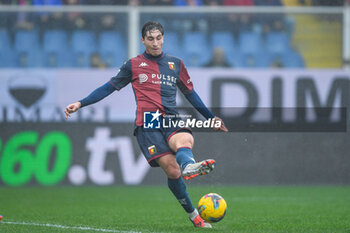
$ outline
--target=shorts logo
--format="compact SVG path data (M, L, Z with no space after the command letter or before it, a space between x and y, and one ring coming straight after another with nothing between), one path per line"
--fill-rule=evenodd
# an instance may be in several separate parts
M148 76L145 74L139 74L138 78L139 76L139 83L143 83L147 81L148 80Z
M153 146L148 147L148 151L150 155L152 155L156 153L157 151L155 145L151 145Z
M161 123L160 118L161 114L158 109L156 112L144 112L143 115L143 127L146 129L159 129L161 125Z
M168 62L169 67L171 70L175 70L175 67L174 62Z

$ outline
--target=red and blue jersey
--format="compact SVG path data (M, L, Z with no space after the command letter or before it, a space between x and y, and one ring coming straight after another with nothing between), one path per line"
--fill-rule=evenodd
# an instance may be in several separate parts
M193 86L186 68L182 60L180 59L163 53L156 57L143 53L127 61L120 69L117 75L111 78L109 82L111 84L118 90L119 90L131 82L136 100L137 107L136 116L136 125L139 126L143 125L143 111L160 111L167 114L177 114L176 105L176 100L177 86L185 95L193 92Z

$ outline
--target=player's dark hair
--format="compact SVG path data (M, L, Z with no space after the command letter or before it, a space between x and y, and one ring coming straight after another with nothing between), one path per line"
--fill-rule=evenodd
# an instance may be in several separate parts
M156 22L152 22L150 21L146 23L145 23L142 28L142 38L145 38L147 32L149 31L158 30L160 31L162 35L164 35L164 31L163 27L160 23Z

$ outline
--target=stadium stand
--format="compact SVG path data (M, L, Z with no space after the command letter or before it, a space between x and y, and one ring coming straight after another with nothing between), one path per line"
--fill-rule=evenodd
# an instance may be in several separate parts
M239 49L242 54L254 54L260 52L260 51L263 47L263 43L261 34L260 33L250 32L241 32L239 36Z
M204 33L200 32L189 32L184 35L183 45L184 51L184 56L183 56L185 63L189 66L202 66L208 62L210 58L211 54L211 50L207 49L210 48L209 45L207 38L207 37Z
M69 52L68 49L69 40L68 39L68 34L66 31L62 30L48 30L44 33L43 38L43 46L44 66L47 67L65 67L69 66L70 58L71 57Z
M97 44L99 54L100 54L107 67L117 67L121 66L126 59L127 57L127 47L124 39L120 33L115 31L104 31L100 33L98 40L98 46Z
M96 40L95 36L93 32L88 30L76 30L72 32L71 44L71 48L73 52L73 62L74 66L79 67L89 67L89 60L92 53L96 51Z
M234 52L237 48L236 40L235 39L232 33L228 31L222 31L220 32L213 32L211 35L211 47L213 48L217 46L219 46L221 47L228 53Z
M207 64L215 47L220 47L224 49L227 60L233 67L268 67L277 62L283 67L313 65L322 63L327 64L325 58L323 62L319 58L321 52L313 53L303 49L303 57L298 56L298 52L295 48L295 43L299 45L311 38L312 34L302 33L295 25L302 21L292 15L277 14L273 15L263 14L239 13L205 14L199 13L191 15L186 13L166 14L154 14L149 12L140 14L140 21L152 20L161 22L166 29L165 36L164 51L175 56L183 58L188 67L198 67ZM42 14L26 12L26 19L35 24L33 30L25 30L19 26L8 29L10 19L17 21L23 18L23 11L9 17L5 17L7 23L1 22L0 28L7 28L7 41L6 43L1 31L0 59L2 59L0 67L36 67L41 65L45 67L89 67L89 58L94 52L99 55L107 67L119 67L128 56L127 12L114 15L106 14L66 13L54 19L54 14L48 14L52 19L48 21L42 21ZM281 6L291 2L284 0L197 0L192 2L183 0L149 0L145 1L136 1L131 4L146 5L158 4L165 6L171 5L185 7L193 4L199 7L206 5L217 6L221 5L230 6ZM102 5L126 5L132 3L125 0L120 3L108 0L100 1L77 1L73 4ZM335 67L339 65L339 61L333 57L339 57L339 47L332 49L332 59ZM320 4L320 1L305 0L305 5ZM52 0L53 4L69 4L65 1ZM338 39L341 34L334 33L330 38ZM293 1L292 5L302 5L298 0ZM140 41L140 52L145 51ZM38 0L34 4L46 4ZM82 26L78 22L86 22ZM90 26L87 22L93 22ZM307 58L304 62L305 53ZM263 55L264 59L258 58ZM323 36L322 32L318 33Z
M39 42L39 36L37 31L35 30L19 30L15 32L14 47L14 52L16 59L16 65L20 67L41 67L43 64L43 59L42 55L41 46Z
M1 29L0 32L0 67L15 67L16 65L14 53L12 51L12 45L10 40L10 36L9 32L5 29Z
M181 53L182 49L181 44L182 44L179 37L178 33L174 32L167 32L165 35L165 41L163 45L163 49L165 52L177 57L181 57Z
M39 47L39 36L36 30L18 30L20 31L16 31L15 36L14 47L15 51L20 52L26 52L40 48Z
M291 50L290 43L290 39L287 33L285 32L270 32L266 37L266 43L265 41L266 48L269 53L273 55L280 55L285 53Z

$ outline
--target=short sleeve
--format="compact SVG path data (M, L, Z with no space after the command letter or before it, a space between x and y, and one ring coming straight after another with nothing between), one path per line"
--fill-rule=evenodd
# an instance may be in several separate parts
M116 75L117 76L112 77L110 81L108 82L112 85L118 90L122 89L124 87L131 82L132 76L131 64L131 60L128 60L128 61L124 63L122 67L121 67Z
M182 93L187 94L191 93L193 90L193 84L188 73L187 69L184 64L183 61L181 61L180 70L179 80L178 80L177 84L179 88Z

